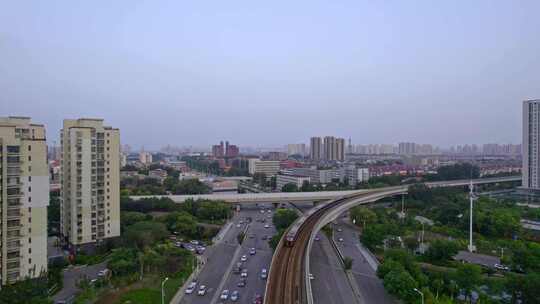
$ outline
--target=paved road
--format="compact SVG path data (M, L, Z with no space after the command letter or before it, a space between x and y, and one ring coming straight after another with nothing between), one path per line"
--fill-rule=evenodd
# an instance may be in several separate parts
M266 211L264 214L259 211L253 218L253 220L248 231L248 236L243 243L241 247L240 256L246 255L248 259L247 262L244 262L242 267L248 270L247 286L238 288L237 284L240 280L240 274L229 273L223 289L228 289L231 293L235 290L239 291L240 295L240 300L236 303L252 303L256 295L263 295L265 290L266 281L261 278L260 273L263 268L269 269L273 253L267 241L262 239L263 236L271 237L276 233L272 223L273 207L271 212ZM256 255L249 255L249 248L256 248ZM265 219L265 223L259 222L256 219ZM263 228L267 223L271 228ZM269 204L264 206L268 209L271 205ZM233 264L241 261L237 260ZM219 299L216 303L220 303Z
M335 239L343 238L343 242L337 242L342 254L353 259L352 271L363 300L366 303L396 304L396 302L385 290L381 280L376 275L376 264L372 256L370 256L368 251L363 247L359 241L359 231L344 218L340 218L339 223L339 227L343 231L339 232L335 228Z
M314 241L310 256L310 269L315 279L311 280L314 303L319 304L353 304L357 303L355 296L349 283L335 251L331 246L330 242L323 233L319 233L320 241ZM368 302L371 303L378 303L376 302Z
M239 247L237 240L237 235L246 228L245 217L252 217L254 220L259 213L259 209L255 206L243 209L238 213L234 215L232 222L234 223L224 236L222 241L215 245L208 247L205 253L207 261L197 279L198 283L208 286L207 294L203 296L198 296L195 291L192 295L185 295L182 299L181 303L186 304L208 304L213 299L217 289L224 278L236 252ZM239 228L237 226L241 219L245 222ZM249 244L249 239L246 244ZM219 289L218 293L222 292ZM248 235L250 230L249 228Z
M73 299L76 294L80 292L79 286L77 288L77 283L81 280L85 278L89 280L96 279L98 278L98 272L106 268L107 262L103 262L98 264L89 266L78 266L70 267L64 270L63 275L63 288L57 293L53 296L53 300L55 303L59 301L66 301L70 299Z

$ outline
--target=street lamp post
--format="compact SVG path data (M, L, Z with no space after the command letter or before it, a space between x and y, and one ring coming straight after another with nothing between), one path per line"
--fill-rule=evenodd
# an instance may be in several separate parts
M164 284L170 279L167 277L162 281L161 286L161 301L162 299L161 303L164 304L165 301L164 296L165 298L164 291Z
M415 289L413 290L421 295L421 303L424 304L424 296L423 292L422 292L416 288L413 288Z

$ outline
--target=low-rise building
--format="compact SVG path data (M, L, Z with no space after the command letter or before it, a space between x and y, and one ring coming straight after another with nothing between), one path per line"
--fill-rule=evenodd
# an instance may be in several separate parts
M297 188L303 187L302 186L304 182L310 182L310 178L306 176L278 174L276 180L276 189L281 190L285 184L293 184L297 186Z
M167 179L168 174L166 170L161 169L157 168L159 169L151 170L149 171L148 176L150 178L156 179L160 181L162 184L166 177Z
M280 169L280 161L265 161L258 159L249 159L248 164L248 169L249 173L253 175L257 173L264 173L267 177L276 176Z
M364 167L362 168L358 168L355 166L351 166L346 169L346 174L348 181L349 185L356 185L363 182L367 182L369 179L369 169Z

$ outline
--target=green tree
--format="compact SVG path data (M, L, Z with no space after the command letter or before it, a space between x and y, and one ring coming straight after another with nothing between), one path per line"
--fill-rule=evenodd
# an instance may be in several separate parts
M383 280L383 284L385 288L389 293L394 295L399 298L407 302L411 302L418 296L413 289L417 287L417 283L411 275L406 271L402 269L394 269L389 272L385 275Z
M281 189L282 192L298 192L298 188L296 184L290 183L286 183L288 184L283 185Z
M304 181L300 189L300 191L304 192L308 192L315 191L315 187L308 181Z
M435 240L430 243L429 248L425 254L426 259L431 262L443 262L451 259L455 255L457 254L459 247L457 243L452 241L444 240Z
M142 249L164 239L168 236L168 232L166 226L162 223L158 222L146 221L141 221L143 222L138 222L130 226L126 229L125 236L125 240L128 245Z
M242 230L241 232L239 232L237 236L237 240L239 244L242 244L245 238L245 234Z
M455 279L459 287L464 291L466 296L470 297L474 288L481 282L481 269L479 266L471 264L463 264L459 265L455 274Z
M350 257L344 257L343 262L345 271L346 270L350 270L352 268L353 262L354 260Z
M374 224L374 225L367 226L362 232L360 239L363 244L369 248L373 250L377 246L381 245L386 235L385 229L383 225L378 224Z
M370 209L366 207L358 206L360 207L355 207L350 210L350 217L352 221L354 221L357 226L360 226L364 228L364 229L369 225L376 222L377 220L377 216L375 212L374 212Z
M119 248L113 250L108 260L108 268L112 271L115 276L120 276L127 275L133 273L138 272L139 263L137 253L134 249L128 248Z
M275 226L277 230L282 230L287 228L297 219L298 215L293 210L282 208L278 208L275 212L273 216L273 223Z
M404 271L404 267L398 262L394 261L395 260L388 258L387 260L386 257L384 261L377 269L377 276L382 279L391 271L397 269L403 269Z
M44 275L37 278L20 281L11 285L3 286L0 292L0 303L11 304L47 304L52 303L48 297L47 277Z
M185 212L173 212L165 217L165 221L168 229L173 232L177 232L188 238L197 238L198 234L197 226L197 222L195 218L191 215Z

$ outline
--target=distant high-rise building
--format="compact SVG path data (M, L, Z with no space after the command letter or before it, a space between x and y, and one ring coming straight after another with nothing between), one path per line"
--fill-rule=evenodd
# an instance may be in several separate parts
M411 155L416 154L416 143L410 142L400 142L398 146L398 153L404 155Z
M306 156L306 145L302 143L303 144L288 144L287 147L287 154L290 155L297 155Z
M61 190L61 234L66 242L70 245L77 246L95 243L108 238L120 236L120 228L119 153L120 142L118 129L104 126L102 119L83 119L74 120L68 119L64 120L61 132L62 159Z
M234 145L229 145L228 142L227 142L225 154L226 157L230 158L234 158L238 156L239 154L239 150L238 146Z
M526 188L535 189L540 189L540 99L533 100L527 100L523 102L523 117L522 119L523 129L522 150L523 148L522 165L523 165L522 172L522 186Z
M310 140L310 158L313 160L317 161L322 159L323 157L323 146L322 142L321 137L312 137Z
M336 149L335 160L340 161L344 161L345 159L345 139L343 138L337 138L335 143L336 147Z
M49 203L49 177L45 129L43 125L32 123L29 117L1 117L0 122L0 254L0 286L27 278L35 278L47 271L47 207Z
M336 139L334 136L325 136L324 139L324 143L323 145L324 149L323 158L326 160L335 160L337 152Z
M234 158L238 156L239 154L239 150L238 146L230 144L229 143L228 141L225 142L225 146L223 141L221 141L219 145L213 145L212 148L212 153L213 157L218 158Z
M148 152L142 151L139 154L139 160L142 164L147 165L147 164L151 164L153 160L152 158L152 154Z

